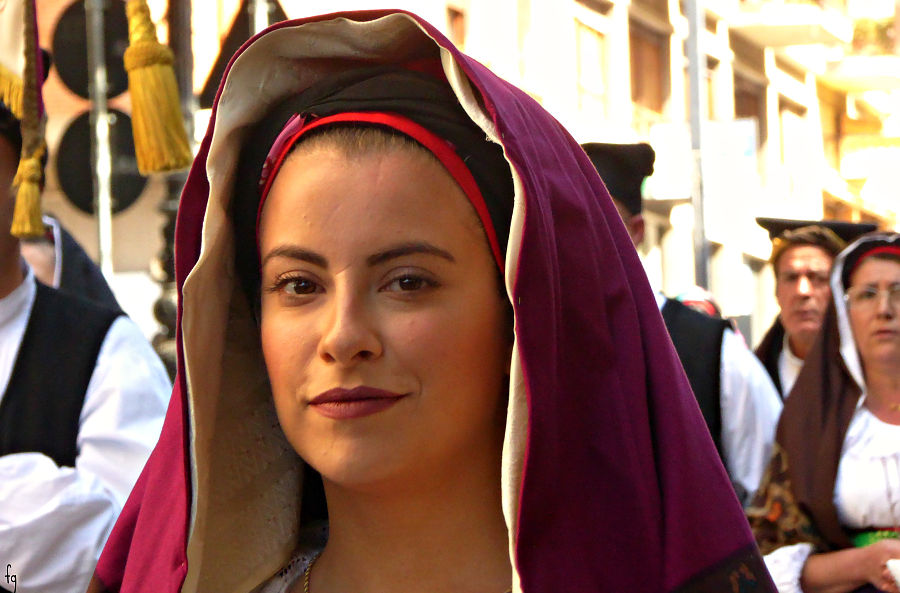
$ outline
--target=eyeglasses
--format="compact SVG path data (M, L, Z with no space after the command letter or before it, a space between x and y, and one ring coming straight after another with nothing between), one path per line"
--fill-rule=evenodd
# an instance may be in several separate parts
M865 310L874 309L880 301L881 294L885 294L890 305L895 308L900 308L900 283L895 283L884 289L880 289L873 286L862 286L849 288L844 296L845 301L852 307L861 310Z

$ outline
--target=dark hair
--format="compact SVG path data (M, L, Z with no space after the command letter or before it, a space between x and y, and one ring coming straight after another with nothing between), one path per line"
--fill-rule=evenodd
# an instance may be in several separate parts
M786 251L794 247L803 246L811 246L821 248L833 258L847 245L834 232L825 227L817 225L811 225L785 231L773 240L773 248L769 260L777 277L778 263Z
M877 231L863 235L867 240L854 244L845 255L841 272L841 280L843 288L847 289L850 285L850 277L862 260L869 257L893 261L900 261L900 257L890 251L882 251L885 247L892 250L900 249L900 233L885 231ZM879 253L870 253L875 250L879 250Z
M22 138L20 126L20 122L4 104L0 101L0 135L10 143L16 155L20 154L22 149Z

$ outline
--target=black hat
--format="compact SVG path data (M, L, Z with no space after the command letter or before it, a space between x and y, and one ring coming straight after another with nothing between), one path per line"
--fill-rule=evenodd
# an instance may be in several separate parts
M780 237L787 231L797 230L804 227L815 226L827 228L837 235L845 243L851 242L863 234L876 230L877 225L872 223L857 223L834 220L800 220L758 217L755 222L768 231L770 240Z
M832 220L813 221L770 218L756 218L757 223L768 231L773 247L769 260L777 271L778 261L783 254L792 247L808 245L818 247L824 250L834 257L845 247L847 243L859 236L875 229L876 225L868 223L855 223Z
M642 209L642 194L641 190L644 179L652 174L656 154L648 143L626 144L586 143L582 146L603 180L612 197L619 202L632 214L639 214Z

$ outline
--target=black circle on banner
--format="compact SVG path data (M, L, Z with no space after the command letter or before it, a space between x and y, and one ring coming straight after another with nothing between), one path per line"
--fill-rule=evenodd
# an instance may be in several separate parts
M83 0L76 0L64 12L58 22L53 37L53 60L61 79L68 88L83 98L89 98L85 3ZM104 52L106 65L108 88L107 98L115 97L127 89L127 76L124 66L123 57L128 45L128 24L123 1L104 2Z
M57 176L62 190L71 203L84 213L94 214L93 193L93 177L91 159L91 133L89 112L84 112L72 121L64 133L59 145L56 157ZM138 172L130 116L112 108L109 112L111 159L111 188L113 207L113 213L121 212L133 204L141 194L146 184L146 178Z

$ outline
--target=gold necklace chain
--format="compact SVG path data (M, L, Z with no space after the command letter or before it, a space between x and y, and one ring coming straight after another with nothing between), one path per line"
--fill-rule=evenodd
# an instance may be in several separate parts
M310 588L310 576L312 568L315 563L318 559L321 552L310 561L304 572L303 579L303 593L309 593ZM512 593L512 586L503 592L506 593Z
M303 593L309 593L310 574L313 566L321 553L316 554L307 566L304 572L303 579Z

